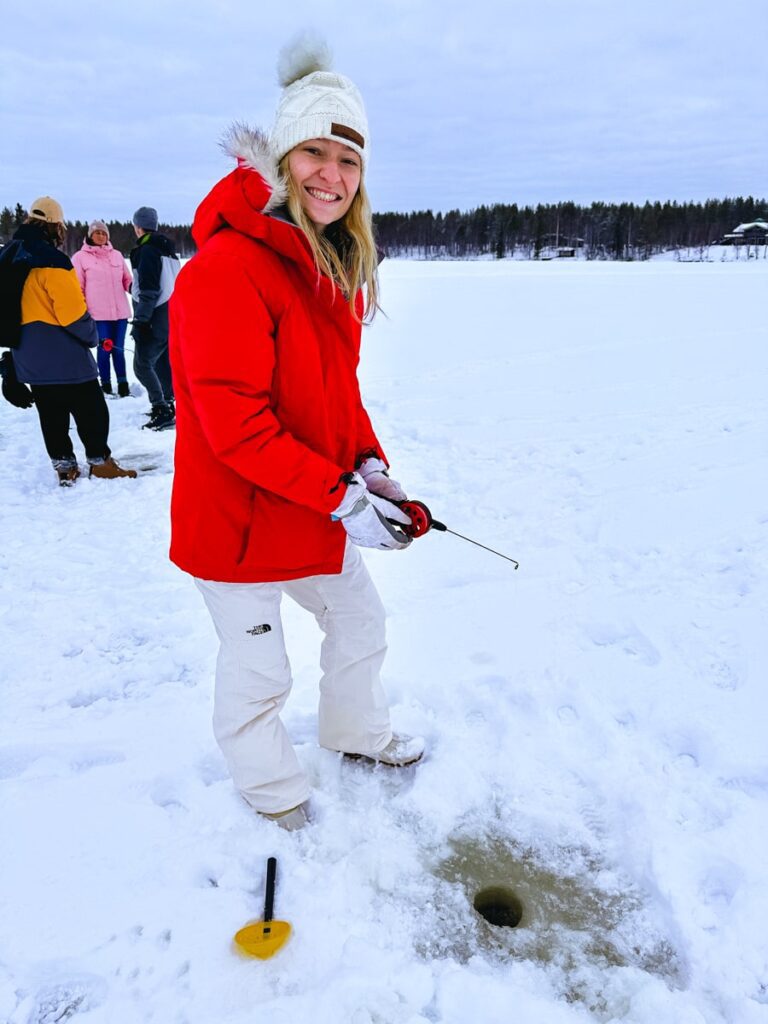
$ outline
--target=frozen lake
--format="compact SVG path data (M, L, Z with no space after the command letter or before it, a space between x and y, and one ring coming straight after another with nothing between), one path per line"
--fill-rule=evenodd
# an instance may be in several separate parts
M122 464L154 468L135 481L80 481L69 491L56 487L34 412L0 407L3 519L0 670L5 722L0 758L3 794L0 1019L9 1024L49 1024L74 1017L86 1024L245 1024L263 1013L276 1024L388 1024L625 1021L635 1024L761 1024L768 1021L766 704L768 561L768 330L765 313L768 263L388 262L382 264L383 315L364 333L362 392L397 479L451 528L520 560L520 569L454 537L431 533L402 553L365 554L390 615L386 679L396 727L428 737L428 758L416 770L375 772L319 749L315 743L319 637L313 620L288 604L284 612L296 683L284 717L315 788L315 822L292 836L251 813L234 792L209 727L215 635L193 583L167 561L173 435L141 433L146 397L110 401L112 449ZM234 931L261 912L266 857L278 857L277 914L294 925L292 941L271 962L240 961L229 948ZM488 887L514 893L523 914L517 928L490 926L472 907Z

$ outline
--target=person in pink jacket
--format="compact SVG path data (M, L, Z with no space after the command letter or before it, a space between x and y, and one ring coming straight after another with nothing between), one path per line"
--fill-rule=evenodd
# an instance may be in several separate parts
M130 396L124 352L125 336L130 309L126 295L132 285L132 276L121 253L114 249L109 240L109 231L106 224L98 219L89 224L87 238L80 250L72 256L72 262L85 297L87 308L96 324L99 336L98 367L102 390L107 394L112 394L110 355L116 373L118 397Z

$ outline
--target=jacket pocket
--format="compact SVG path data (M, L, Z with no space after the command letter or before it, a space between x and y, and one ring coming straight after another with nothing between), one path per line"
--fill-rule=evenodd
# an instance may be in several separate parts
M237 563L240 568L267 568L291 573L306 567L314 567L332 558L336 548L336 531L343 528L321 513L257 488L252 504L250 522L241 555Z
M254 515L255 497L257 488L252 485L247 503L248 507L248 513L242 534L239 552L236 558L236 563L238 566L242 565L246 557L254 524Z

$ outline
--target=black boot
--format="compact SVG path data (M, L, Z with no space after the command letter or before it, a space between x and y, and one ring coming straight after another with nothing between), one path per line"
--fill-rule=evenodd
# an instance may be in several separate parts
M143 425L143 429L149 429L157 431L161 431L173 428L175 425L175 414L171 406L164 403L153 406L149 421Z
M76 480L81 474L78 466L74 459L70 460L62 459L64 460L55 460L54 465L60 486L68 487L73 485Z
M118 381L118 390L117 392L119 397L129 397L131 393L130 388L128 381Z
M112 388L111 381L107 380L101 382L101 387L103 392L110 395L114 393Z
M152 429L156 421L160 418L162 413L165 408L164 403L152 404L150 411L144 415L148 416L148 420L142 427L142 429Z

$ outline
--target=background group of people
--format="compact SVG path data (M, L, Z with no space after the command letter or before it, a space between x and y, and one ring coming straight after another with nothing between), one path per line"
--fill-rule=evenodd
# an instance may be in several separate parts
M118 398L131 395L126 369L125 341L130 314L127 292L133 297L134 373L147 391L151 405L147 429L164 430L175 426L174 396L168 353L168 302L181 263L169 239L158 231L158 214L152 207L140 207L132 218L138 243L130 253L131 274L123 257L110 243L108 225L99 219L91 222L82 248L70 260L59 248L64 235L64 215L61 205L48 195L33 201L26 220L0 255L0 344L10 347L1 360L4 398L20 408L36 407L46 449L62 485L70 485L81 475L69 433L71 416L84 447L90 476L112 478L137 476L134 470L122 469L111 456L108 444L109 414L104 394L113 394L112 370L114 366Z

